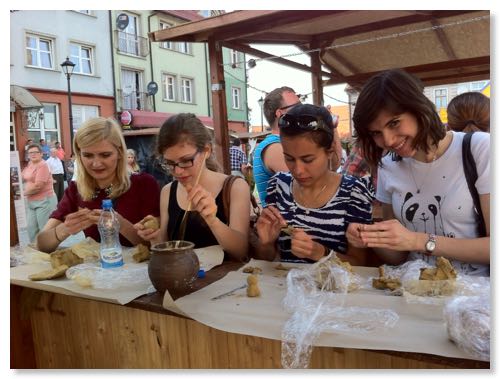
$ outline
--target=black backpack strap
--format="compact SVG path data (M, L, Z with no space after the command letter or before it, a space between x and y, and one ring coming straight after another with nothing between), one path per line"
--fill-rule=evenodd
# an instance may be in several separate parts
M486 236L486 228L483 215L480 204L479 195L475 186L475 181L476 183L478 177L476 165L474 158L471 151L471 140L473 132L464 134L462 146L462 156L465 176L469 190L473 200L477 229L480 237Z

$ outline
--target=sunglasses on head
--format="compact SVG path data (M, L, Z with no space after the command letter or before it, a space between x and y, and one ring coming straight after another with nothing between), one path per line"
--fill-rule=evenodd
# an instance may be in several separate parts
M285 110L295 106L301 104L300 100L299 102L297 102L293 104L277 108L279 109L277 110Z
M299 116L291 116L288 114L284 114L286 115L281 116L278 123L279 128L282 129L294 128L309 131L323 130L329 134L333 134L332 130L322 118L317 116L304 114Z

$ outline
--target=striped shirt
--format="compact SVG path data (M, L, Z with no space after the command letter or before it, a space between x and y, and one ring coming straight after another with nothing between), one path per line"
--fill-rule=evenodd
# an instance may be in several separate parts
M343 175L338 190L326 204L319 208L307 208L297 203L293 197L292 190L293 176L289 173L279 172L270 179L267 194L267 204L275 206L280 212L289 225L303 229L317 242L336 252L347 254L347 246L346 231L349 223L371 223L372 217L372 211L373 189L370 181L366 178L358 178L348 175ZM285 233L281 233L278 240L281 261L298 262L311 262L313 261L298 258L291 253L291 237Z
M280 139L279 135L274 134L270 134L262 141L258 144L254 152L253 169L254 180L256 185L261 205L264 206L266 205L266 201L268 182L273 174L274 173L267 169L262 158L262 154L264 149L268 146L274 143L280 143Z

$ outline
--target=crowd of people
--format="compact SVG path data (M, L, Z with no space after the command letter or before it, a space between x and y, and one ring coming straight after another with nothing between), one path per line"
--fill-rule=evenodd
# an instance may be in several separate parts
M394 69L379 73L366 82L357 100L353 116L356 142L346 162L340 167L342 153L336 119L324 106L302 104L294 89L284 86L271 91L264 100L263 111L272 131L255 149L251 167L239 140L235 138L230 149L231 175L237 177L229 189L229 202L224 199L230 176L222 173L214 154L212 136L195 114L181 113L166 119L157 135L156 153L170 176L169 182L160 184L152 175L140 171L135 150L127 149L119 125L112 119L96 118L86 121L75 135L71 165L63 165L64 151L59 144L51 148L44 143L27 145L26 152L28 163L22 174L28 203L30 237L41 251L50 252L69 236L81 232L99 241L97 225L102 199L111 198L120 220L120 236L122 245L153 244L169 240L184 239L193 242L197 248L217 244L222 246L226 259L244 261L250 256L258 259L303 262L314 262L334 251L339 258L354 265L366 265L375 254L383 263L400 264L408 260L423 259L432 263L440 256L448 258L458 271L471 275L489 276L490 248L490 175L489 99L477 93L462 94L451 101L448 108L448 125L443 124L433 103L424 95L422 82L402 70ZM471 151L477 167L478 179L475 183L486 228L484 235L478 235L473 201L463 171L457 168L462 162L462 142L466 132L472 132ZM262 211L253 228L258 240L249 246L250 204L251 190L245 178L248 168L252 169ZM140 221L146 218L157 218L160 229L148 228ZM60 186L70 174L71 180L67 188ZM374 218L374 206L382 212Z

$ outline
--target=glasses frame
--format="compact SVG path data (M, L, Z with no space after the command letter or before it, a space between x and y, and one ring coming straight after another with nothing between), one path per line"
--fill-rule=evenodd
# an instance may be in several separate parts
M200 152L198 149L191 157L177 162L170 161L163 158L163 161L161 165L166 168L171 172L174 172L176 167L178 167L182 169L186 169L194 166L194 161L196 157Z

